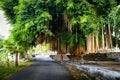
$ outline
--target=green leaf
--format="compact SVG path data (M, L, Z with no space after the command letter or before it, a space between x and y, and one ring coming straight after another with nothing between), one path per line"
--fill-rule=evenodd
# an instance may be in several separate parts
M55 4L59 4L61 1L62 0L55 0Z
M82 24L87 22L89 17L86 15L84 15L80 17L80 23Z
M69 0L67 5L67 9L73 8L73 4L74 4L72 0Z

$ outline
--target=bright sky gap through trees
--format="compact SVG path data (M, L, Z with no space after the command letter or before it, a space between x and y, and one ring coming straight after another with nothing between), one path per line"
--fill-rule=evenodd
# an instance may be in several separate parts
M10 35L9 29L10 31L10 25L7 21L5 17L4 13L1 9L0 11L0 35L4 37L5 39L9 37L8 36Z

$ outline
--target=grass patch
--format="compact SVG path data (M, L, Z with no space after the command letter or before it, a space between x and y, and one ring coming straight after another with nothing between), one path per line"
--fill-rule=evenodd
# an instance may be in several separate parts
M4 80L13 74L22 69L26 67L27 66L28 66L33 62L23 62L19 63L19 66L17 68L12 61L11 63L10 61L9 68L7 64L4 64L0 63L0 80Z
M85 74L83 74L85 73L77 69L73 66L69 65L65 65L65 66L70 72L75 79L76 80L95 80L90 78L92 77L90 77Z

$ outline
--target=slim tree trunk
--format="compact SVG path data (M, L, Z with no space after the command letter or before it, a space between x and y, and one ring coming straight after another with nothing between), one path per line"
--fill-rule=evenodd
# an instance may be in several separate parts
M106 49L110 48L110 41L109 34L110 36L109 32L109 28L110 27L106 26Z
M16 51L16 53L15 57L16 55L15 60L15 66L18 66L18 51Z
M112 37L110 27L110 23L108 23L108 28L109 34L110 44L110 48L112 48Z
M77 56L79 56L79 45L76 45L77 49Z
M105 45L104 44L104 29L103 28L105 27L102 27L102 46L103 50Z
M106 49L110 48L109 47L109 41L107 31L106 33Z
M96 33L96 52L99 48L99 44L98 35L98 30Z
M67 44L66 42L66 54L68 50Z
M116 47L118 47L118 42L117 33L115 31L115 35L116 43Z
M58 53L61 53L61 38L59 36L58 41Z
M87 36L87 52L90 53L91 51L91 34Z
M91 52L94 53L95 51L95 50L94 47L95 49L94 44L94 33L92 33L91 38Z

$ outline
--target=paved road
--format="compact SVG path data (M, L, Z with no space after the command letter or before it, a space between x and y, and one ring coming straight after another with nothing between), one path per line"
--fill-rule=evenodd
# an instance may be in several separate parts
M65 68L61 65L53 61L45 60L47 61L43 60L39 59L40 60L35 61L31 66L17 73L8 79L9 80L74 80L70 74L66 69L67 68Z

